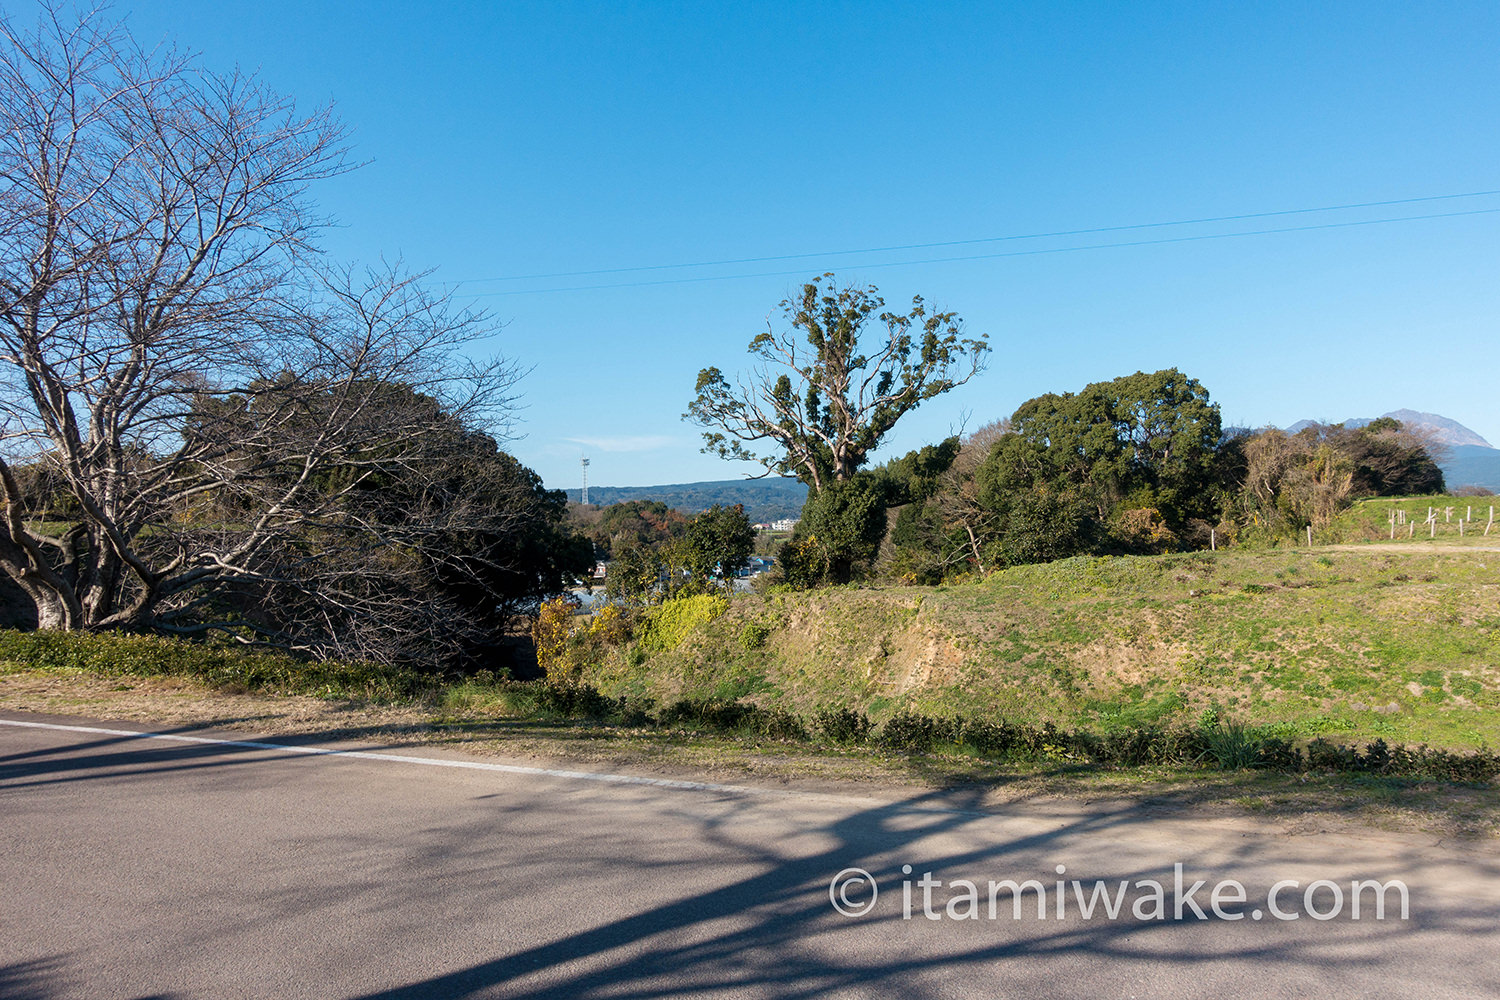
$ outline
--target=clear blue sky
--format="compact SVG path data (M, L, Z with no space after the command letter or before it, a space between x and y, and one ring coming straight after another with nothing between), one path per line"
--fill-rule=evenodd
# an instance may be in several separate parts
M1500 3L1092 4L570 3L313 3L168 1L119 6L143 41L172 36L221 68L237 63L310 105L334 100L368 166L323 186L318 199L342 224L325 242L335 256L367 260L394 254L456 282L506 323L498 346L528 367L521 438L509 447L556 488L577 486L579 456L592 457L592 484L629 485L731 478L745 469L698 453L700 431L681 420L699 367L742 368L747 343L800 281L831 269L845 282L875 283L893 304L917 294L960 315L996 348L986 374L910 416L890 439L885 456L1006 415L1026 398L1136 371L1178 366L1207 385L1229 422L1248 425L1367 416L1402 407L1444 413L1500 444L1500 213L1221 239L893 266L898 262L1500 208L1500 195L1120 233L699 268L512 280L516 276L795 254L1108 227L1500 189Z

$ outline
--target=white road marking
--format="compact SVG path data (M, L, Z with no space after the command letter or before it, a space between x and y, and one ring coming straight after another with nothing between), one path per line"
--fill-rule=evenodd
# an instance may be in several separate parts
M297 746L255 741L226 739L3 719L0 725L57 731L193 744L218 745L317 756L328 756L525 775L590 781L621 785L637 785L672 789L749 795L770 793L775 791L744 786L604 773L565 770L464 760L456 760L364 751Z

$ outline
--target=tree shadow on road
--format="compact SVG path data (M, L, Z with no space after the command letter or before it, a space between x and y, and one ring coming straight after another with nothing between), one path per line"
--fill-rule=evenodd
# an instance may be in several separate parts
M1084 869L1086 879L1166 882L1165 919L1131 920L1130 909L1144 894L1134 886L1126 893L1122 920L1054 916L1037 919L1035 893L1022 892L1023 916L1017 920L1010 891L999 892L997 919L984 911L985 879L1043 880L1051 893L1056 865L1109 844L1126 844L1149 823L1138 808L1107 808L1051 823L1046 830L991 838L994 815L984 807L980 789L936 789L839 815L817 832L827 844L812 852L784 851L734 833L744 811L730 807L696 830L706 848L739 860L715 873L712 864L689 859L642 864L636 873L649 900L658 897L661 885L703 885L595 922L585 877L573 886L584 928L536 942L520 934L513 950L500 949L495 958L404 985L357 994L358 1000L519 996L539 998L655 997L717 993L784 997L973 995L1080 996L1098 986L1101 967L1158 976L1165 967L1189 968L1203 983L1220 978L1231 996L1256 967L1273 967L1284 979L1337 983L1353 975L1388 984L1423 956L1417 932L1439 930L1477 936L1491 932L1483 904L1399 922L1274 925L1249 921L1250 902L1225 905L1223 916L1176 918L1170 868L1152 864ZM979 920L957 920L937 894L934 921L923 912L922 873L979 881L981 903ZM883 892L868 915L850 918L834 912L829 879L851 866L867 869ZM1232 854L1234 866L1254 866L1260 852L1249 844ZM903 915L903 889L913 891L911 917ZM617 879L599 884L600 893L618 893ZM1416 858L1406 858L1402 869L1420 867Z
M1198 994L1272 993L1269 982L1337 996L1390 987L1419 969L1454 995L1484 995L1483 964L1494 948L1494 905L1482 897L1425 907L1418 897L1410 920L1257 922L1247 919L1261 885L1250 884L1250 899L1200 921L1191 913L1178 920L1170 891L1163 919L1131 919L1145 879L1171 884L1173 859L1198 870L1190 877L1235 878L1299 857L1299 847L1273 835L1228 833L1163 844L1157 812L1174 804L1173 792L1155 796L1152 810L1133 803L993 807L986 787L967 784L862 797L716 789L682 790L537 777L462 790L435 800L419 831L397 839L380 830L314 832L303 838L312 856L343 861L298 885L249 888L231 904L315 935L358 916L372 962L347 972L350 1000L487 997L622 998L725 994L778 996L1097 995L1106 982L1140 982L1142 993L1185 970ZM213 768L224 787L259 788L261 765L297 755L224 744L161 744L115 736L0 757L0 789L7 793L118 774L167 776ZM1016 919L1010 890L997 893L997 916L960 921L936 895L936 921L925 915L920 880L927 871L944 880L1040 880L1050 893L1058 864L1074 878L1128 883L1121 919L1033 914L1033 892ZM1452 864L1441 852L1393 840L1379 870L1353 872L1358 877L1420 879ZM842 917L830 902L829 880L849 867L868 870L882 893L867 915ZM55 997L56 969L44 961L0 965L0 996ZM194 948L231 948L256 921L247 916L194 939ZM1305 859L1333 864L1343 856L1338 845L1309 837ZM1500 878L1497 859L1478 857L1474 879L1493 886ZM432 974L404 981L398 957L415 955ZM267 741L294 747L318 743L326 733Z

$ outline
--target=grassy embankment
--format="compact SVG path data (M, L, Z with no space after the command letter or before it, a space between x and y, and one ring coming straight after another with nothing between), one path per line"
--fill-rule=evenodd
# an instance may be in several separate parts
M734 701L811 718L821 709L848 707L881 722L900 712L1109 730L1135 726L1193 726L1207 710L1290 739L1424 743L1457 749L1500 745L1500 551L1411 545L1408 552L1386 546L1359 550L1293 549L1070 560L1003 570L982 580L941 587L844 588L735 598L720 617L661 636L639 630L632 641L595 650L580 677L605 695L643 706L668 706L680 699ZM306 664L289 658L146 638L0 633L0 670L187 678L220 689L383 703L429 704L442 711L483 715L578 715L579 707L523 685L468 683L440 685L412 673L365 664ZM1383 511L1355 509L1350 522L1383 520Z
M1188 725L1208 710L1292 738L1403 742L1462 748L1500 743L1500 554L1467 548L1436 551L1285 549L1103 559L1084 558L1004 570L981 581L939 588L852 588L735 599L728 612L694 631L675 649L646 653L626 647L602 658L582 676L607 694L641 697L739 699L805 714L830 704L860 709L880 721L900 711L1085 726L1102 730L1133 725Z

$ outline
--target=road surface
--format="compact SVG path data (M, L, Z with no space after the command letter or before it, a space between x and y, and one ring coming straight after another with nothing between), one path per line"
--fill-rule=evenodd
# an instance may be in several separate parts
M1290 835L1240 820L1163 817L1137 805L1037 804L988 809L976 790L810 792L556 771L484 757L281 738L268 748L243 735L192 730L139 737L137 725L11 714L0 720L0 995L11 1000L59 997L467 998L472 997L1317 997L1495 997L1500 979L1500 861L1492 844L1448 844L1418 834ZM1375 890L1352 917L1353 882L1383 882L1386 919L1374 920ZM1104 895L1087 918L1078 911L1102 881ZM1007 880L1022 884L1019 919ZM1408 890L1404 920L1395 880Z

